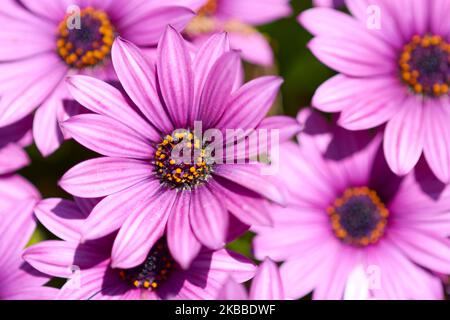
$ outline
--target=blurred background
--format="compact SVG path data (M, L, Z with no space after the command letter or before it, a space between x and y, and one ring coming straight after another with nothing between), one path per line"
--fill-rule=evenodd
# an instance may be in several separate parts
M293 15L289 18L280 20L260 28L261 32L270 39L276 58L276 65L270 68L264 68L247 64L245 66L247 80L266 74L278 74L285 79L279 99L271 111L272 114L283 114L295 116L301 107L308 106L315 89L323 82L333 75L332 71L323 66L309 51L305 46L311 37L306 30L302 29L297 21L297 17L300 12L312 6L311 1L307 0L293 0L291 4L293 8ZM32 165L18 172L29 179L40 191L44 198L56 197L71 198L57 184L59 180L66 171L81 161L99 156L71 140L65 142L59 150L48 158L43 158L33 144L27 150L32 160ZM251 257L250 245L252 234L248 233L230 245L231 248ZM38 242L53 237L41 225L35 233L30 243Z

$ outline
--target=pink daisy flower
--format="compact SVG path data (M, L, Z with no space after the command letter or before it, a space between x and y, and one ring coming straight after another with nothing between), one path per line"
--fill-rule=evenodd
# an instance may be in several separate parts
M249 294L247 292L245 287L231 278L226 282L219 294L218 299L221 300L284 300L285 298L284 291L278 267L272 260L266 258L258 267L252 281Z
M168 22L181 31L193 16L193 12L188 8L177 6L169 6L158 1L136 0L75 0L70 2L63 0L20 0L16 1L3 1L0 10L0 25L9 27L0 30L0 38L3 44L0 49L0 127L11 125L30 114L36 109L33 126L33 133L36 144L43 155L47 156L57 149L64 139L57 122L67 119L75 111L63 102L69 98L63 79L68 75L79 74L88 74L106 80L116 79L110 60L110 53L113 40L119 35L142 47L149 49L156 44Z
M147 62L137 47L119 38L113 45L112 58L114 66L123 87L134 104L114 88L99 80L83 76L72 77L68 81L70 90L74 98L85 107L96 113L76 116L63 123L63 128L81 144L105 156L83 162L67 172L60 181L60 186L68 192L78 197L106 197L94 209L82 228L82 240L94 239L108 234L120 228L112 253L113 267L128 268L142 263L150 249L167 229L168 246L174 259L184 268L188 267L203 245L213 249L221 248L227 240L229 228L236 234L243 230L242 222L247 225L271 223L263 203L268 199L279 202L283 201L282 189L270 177L261 175L262 164L218 164L206 154L207 147L194 130L194 121L201 121L204 130L215 128L223 131L234 127L245 130L282 128L279 139L287 139L298 131L299 127L294 119L282 116L263 119L276 98L282 79L273 76L263 77L236 88L240 66L238 53L230 51L226 34L218 34L207 40L192 60L182 37L174 28L168 27L159 44L156 68ZM194 159L177 161L171 155L179 146L187 146L198 151ZM236 155L245 160L246 154ZM230 218L229 211L235 216Z
M20 176L15 175L13 176L4 176L0 177L0 282L0 300L23 300L52 299L56 294L56 289L42 286L51 278L35 270L21 258L22 252L24 248L29 241L36 227L36 222L33 215L33 208L41 196L33 186Z
M288 143L281 147L280 159L284 159L279 174L289 191L287 198L288 206L284 208L273 206L271 210L274 227L256 227L257 235L254 241L255 255L259 259L268 256L276 261L286 261L279 269L287 298L297 299L313 291L314 299L369 298L392 299L443 299L443 286L436 273L450 274L450 189L435 178L423 161L414 173L401 178L392 173L386 163L381 151L381 139L379 135L371 139L366 133L355 133L325 122L320 115L307 109L299 114L299 121L305 124L304 133L299 136L300 145Z
M171 0L171 2L179 3L188 6L197 12L197 16L191 21L185 30L185 34L196 43L202 43L213 33L222 31L226 31L229 35L232 48L241 50L241 54L244 59L252 63L265 66L270 66L274 64L273 51L266 37L260 33L255 27L261 25L266 24L291 15L292 11L288 0L206 0Z
M316 37L308 45L317 58L340 73L322 85L317 91L313 99L313 106L325 112L341 112L338 124L349 130L362 130L386 124L383 147L387 161L391 169L398 175L404 175L410 172L423 154L434 174L442 181L446 183L450 181L450 131L447 124L450 119L449 87L450 83L450 23L448 17L450 1L444 0L393 1L383 0L367 1L351 0L346 2L352 16L327 8L315 8L301 14L298 21Z
M62 240L53 240L41 242L26 249L23 256L25 260L38 270L52 276L69 279L59 292L57 299L83 300L91 299L212 299L216 297L222 285L229 276L239 282L246 281L253 277L255 268L252 262L244 257L223 249L216 251L207 250L203 248L187 270L180 267L174 260L169 251L164 237L156 241L154 245L147 251L145 259L141 264L128 268L117 268L112 266L111 262L112 236L106 237L81 244L78 241L83 222L89 214L93 204L84 199L76 199L84 205L81 209L76 202L60 199L47 199L40 202L36 207L36 214L41 223Z

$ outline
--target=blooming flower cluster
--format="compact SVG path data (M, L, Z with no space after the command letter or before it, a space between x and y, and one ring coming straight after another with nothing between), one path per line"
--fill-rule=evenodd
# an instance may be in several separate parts
M254 77L244 71L251 65L266 71L276 63L270 39L258 31L259 26L293 15L289 0L0 0L0 31L0 187L0 299L130 299L134 300L201 299L271 300L300 299L310 295L314 299L445 299L450 269L450 130L445 122L450 119L450 23L448 19L450 0L376 0L314 1L314 8L301 12L297 22L314 36L307 46L316 58L339 73L317 88L310 106L299 110L296 118L276 113L283 79L276 75ZM24 148L35 144L42 157L49 157L68 139L99 156L79 162L59 177L58 186L65 196L42 197L37 189L16 171L33 164ZM251 248L244 255L232 249L241 238L252 238ZM34 230L43 230L52 236L38 237Z

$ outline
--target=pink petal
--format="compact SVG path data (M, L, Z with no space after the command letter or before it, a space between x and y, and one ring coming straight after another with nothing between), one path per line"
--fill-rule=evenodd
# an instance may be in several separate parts
M202 93L200 98L198 114L195 120L202 120L202 125L206 128L212 128L214 125L220 118L225 110L225 106L233 89L236 78L241 68L239 54L235 52L228 52L221 56L212 67L204 86L202 89Z
M418 264L433 271L445 274L450 274L450 240L433 232L422 230L417 230L405 228L390 230L389 235L389 240L397 246L405 255Z
M123 31L122 36L136 44L142 46L156 45L163 33L167 25L174 27L177 31L181 32L187 24L195 15L195 13L186 7L176 6L164 6L164 3L157 6L153 3L149 3L149 6L140 6L135 14L130 14L119 21L118 25ZM152 21L152 23L148 23L148 21Z
M218 166L214 174L218 175L260 194L277 203L284 203L285 200L282 187L274 178L267 175L262 174L263 167L259 164L249 164L245 165L235 164L224 165Z
M26 166L31 162L26 152L19 145L11 143L7 145L0 148L0 175L1 175L18 170L25 166Z
M80 240L80 230L86 216L78 207L77 204L72 201L55 198L50 198L40 201L36 206L35 213L39 221L50 231L58 237L64 240L76 242Z
M250 293L250 300L283 300L285 299L283 286L278 268L278 267L273 261L268 258L266 258L263 262L258 268L254 278L253 277Z
M56 56L55 43L53 32L56 26L43 19L27 15L30 14L23 9L11 9L16 13L18 12L25 13L26 17L23 21L18 17L8 17L4 14L0 15L0 25L8 25L8 28L2 28L0 31L0 40L3 45L0 49L0 60L4 63L14 62L29 58L37 57L44 54L50 54Z
M223 247L225 243L228 227L229 214L226 208L219 200L216 194L209 189L208 186L203 186L192 193L191 198L190 223L192 229L198 240L207 247L213 249L217 249Z
M245 286L242 284L238 283L231 279L228 279L225 283L218 295L217 299L220 300L248 300L248 295Z
M126 284L120 281L120 278L117 278L117 281L114 281L112 272L107 263L102 263L102 264L89 269L81 270L80 277L79 279L74 279L70 280L61 288L57 297L58 300L83 300L100 299L105 296L104 291L110 290L111 294L117 290L123 293L121 294L112 294L117 298L121 298L124 293L126 293Z
M446 183L450 182L450 131L448 127L448 122L450 119L449 113L445 110L449 105L437 102L431 101L427 103L424 109L424 123L425 129L424 154L428 164L433 172L442 182Z
M224 179L220 180L217 180L210 183L210 184L215 193L218 194L223 201L225 205L237 219L248 225L271 225L272 221L268 209L266 200L257 193L230 181Z
M155 72L153 67L147 61L138 47L127 41L119 37L113 44L112 53L112 59L116 73L124 89L143 114L150 120L151 124L157 128L162 132L166 133L173 131L173 125L160 101L156 87Z
M65 6L65 1L53 0L43 0L38 3L32 0L21 0L21 3L25 6L31 11L40 16L55 22L59 22L64 19L66 14L67 6Z
M402 109L388 123L384 135L384 151L386 159L393 172L399 175L407 174L416 164L419 159L423 149L424 139L423 110L422 102L417 97L412 97L403 103Z
M346 40L330 36L318 36L309 42L308 47L319 60L331 68L346 75L358 77L386 75L396 71L396 66L393 59L387 58L365 46L364 40L362 43L354 41L348 42Z
M256 130L279 130L279 142L282 143L292 138L301 131L302 125L294 118L287 116L278 115L280 116L273 116L263 119L259 125Z
M36 222L33 214L33 210L37 199L27 198L19 201L13 206L8 208L8 210L0 213L0 233L2 236L2 244L0 247L0 265L3 270L8 270L8 267L17 268L21 262L20 257L21 252L28 242L29 241L36 226Z
M234 18L249 24L256 25L265 24L290 15L292 11L288 0L268 0L264 1L256 0L248 0L244 1L238 0L229 0L220 2L219 7L219 11L218 13L220 17Z
M13 91L10 91L6 94L4 94L0 102L0 125L3 126L13 123L23 118L30 113L42 103L52 92L55 89L66 74L67 68L62 65L59 60L55 61L58 57L49 56L45 66L41 69L39 73L34 74L22 79L22 84Z
M160 136L153 127L146 122L143 118L134 111L120 91L107 83L91 77L83 76L72 76L67 79L68 88L72 96L82 105L93 112L102 115L110 117L130 127L150 140L159 142Z
M81 114L73 117L61 124L64 131L72 136L78 142L88 148L106 156L127 158L148 159L152 157L153 153L153 149L149 140L143 135L118 121L102 115L92 114Z
M318 300L339 300L343 298L347 280L349 275L357 264L359 255L355 254L355 250L352 248L342 246L340 251L334 253L334 258L329 267L328 271L322 275L322 278L315 289L313 295L313 299Z
M58 118L58 114L64 109L63 98L59 91L62 89L56 89L51 96L47 98L44 102L38 109L35 114L33 124L33 135L36 145L43 156L46 157L53 153L56 149L57 150L64 140L64 138L59 125Z
M262 34L255 30L256 31L248 33L242 32L235 32L230 30L229 34L231 46L234 49L240 51L243 59L251 63L268 67L273 66L274 62L274 57L273 50L267 38Z
M25 287L21 286L15 290L11 291L8 290L3 296L2 294L2 299L7 300L54 300L58 293L58 289L50 287L43 287L45 286L37 287L29 287L25 286Z
M90 198L106 196L120 191L135 185L140 182L147 179L153 175L151 164L143 161L130 159L112 158L105 158L98 158L85 161L77 165L68 171L62 178L59 184L64 190L76 196Z
M255 265L251 260L244 256L229 250L223 249L212 251L202 250L194 261L189 271L191 272L201 270L207 270L213 273L211 276L220 273L224 281L230 277L235 281L239 283L242 283L254 277L256 269Z
M71 242L55 240L48 240L39 243L27 248L24 252L23 255L24 260L30 264L36 269L44 273L57 277L68 278L72 276L76 266L82 269L89 268L107 259L106 254L98 252L88 245L80 245L76 242Z
M146 179L130 188L125 189L117 193L108 196L97 204L83 225L82 230L82 236L83 240L90 240L99 238L108 235L121 227L132 211L142 202L152 197L155 193L159 191L159 181Z
M194 74L194 89L195 99L194 108L198 105L201 93L212 68L216 62L222 55L230 50L228 35L225 33L217 33L208 38L199 48L193 60L192 67ZM193 118L196 118L197 111L193 111Z
M225 109L225 112L216 127L218 128L237 129L237 128L245 130L255 128L265 116L274 102L277 96L280 87L283 82L281 78L273 76L266 76L250 81L234 93L232 95Z
M201 247L201 243L196 238L190 226L189 217L191 209L191 196L190 191L185 191L180 193L178 199L177 199L170 215L167 227L167 240L170 251L173 257L180 265L184 269L188 269L192 262L200 251Z
M186 46L185 41L182 37L174 28L169 26L160 40L158 47L158 53L157 68L158 78L161 88L161 93L164 99L167 108L172 120L177 128L186 128L187 123L191 116L191 110L194 100L194 80L191 65L191 61L188 50Z
M146 199L140 202L133 210L125 221L118 234L114 243L112 253L112 267L119 268L125 269L134 267L144 262L150 250L157 241L163 236L167 222L177 195L176 191L166 190L161 193L158 193L151 198Z

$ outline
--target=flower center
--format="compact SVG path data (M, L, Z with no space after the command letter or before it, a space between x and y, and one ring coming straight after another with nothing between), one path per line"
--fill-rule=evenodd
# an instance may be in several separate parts
M417 94L423 94L428 96L437 97L448 94L450 82L450 44L443 40L442 37L436 35L432 36L428 35L424 36L415 35L410 43L405 45L399 61L401 77L406 84Z
M119 270L119 274L120 278L136 288L152 290L157 290L165 280L167 280L170 275L176 267L176 263L171 256L165 239L163 238L158 241L151 249L145 261L140 265L131 269L125 269Z
M385 206L381 201L376 192L366 187L360 187L358 188L350 188L345 191L342 197L335 200L334 204L327 209L331 222L333 231L337 238L346 243L357 246L365 246L376 243L383 235L386 226L389 213Z
M198 138L188 130L185 130L176 132L172 135L167 135L162 142L157 145L157 150L155 154L155 171L162 184L170 188L182 190L189 190L206 182L210 177L213 170L213 166L206 154L206 149Z
M115 34L114 28L105 12L89 7L80 11L79 17L71 15L66 17L59 25L57 35L57 52L67 65L73 68L81 69L87 67L92 67L103 62L104 59L110 55L111 50Z
M218 4L218 0L209 0L207 3L198 10L198 15L201 16L210 16L215 14L217 10Z

